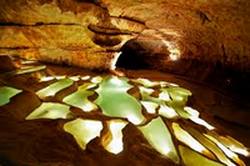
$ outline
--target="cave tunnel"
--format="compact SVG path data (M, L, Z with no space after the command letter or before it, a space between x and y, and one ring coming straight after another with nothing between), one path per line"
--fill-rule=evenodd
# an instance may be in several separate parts
M216 1L178 0L20 0L11 1L2 0L0 4L0 165L7 166L17 165L42 166L67 166L71 165L102 166L134 165L139 166L164 166L169 165L192 166L200 165L211 166L250 166L250 95L250 26L249 22L250 8L249 0L224 0ZM111 68L114 63L116 68Z
M121 53L117 61L116 66L117 68L132 69L136 70L137 69L149 69L150 67L148 63L144 61L146 60L145 59L143 55L145 55L147 51L146 49L148 48L144 48L135 40L131 40L127 42L126 42L121 49Z

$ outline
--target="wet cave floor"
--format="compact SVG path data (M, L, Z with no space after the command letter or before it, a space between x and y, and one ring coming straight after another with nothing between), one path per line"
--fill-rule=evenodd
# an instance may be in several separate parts
M200 125L181 115L180 118L167 118L161 115L149 114L143 116L147 119L161 119L169 129L173 144L176 148L179 159L169 157L168 155L164 156L157 145L154 147L154 142L150 144L150 139L146 139L144 134L143 125L138 125L129 120L118 118L127 124L122 127L123 140L123 150L116 154L108 152L104 147L102 143L109 123L106 122L117 118L108 116L103 114L99 106L93 111L83 111L79 108L70 106L70 116L66 116L57 118L33 118L27 119L28 116L43 103L47 102L59 103L63 104L63 99L77 90L79 86L85 83L90 78L95 78L94 82L98 82L98 76L106 77L107 73L94 72L72 67L68 67L56 65L46 64L46 68L33 72L21 73L31 67L44 65L40 63L28 64L33 62L24 61L22 70L18 69L13 72L3 72L0 76L0 87L12 87L16 89L23 90L12 97L6 102L0 106L0 165L92 165L163 165L190 164L190 161L184 161L183 155L189 155L188 150L180 152L183 147L198 153L196 149L192 149L176 134L172 134L176 131L170 126L180 126L188 132L196 131L209 134L210 130ZM229 136L237 140L240 145L246 147L250 147L250 125L249 121L250 113L250 108L248 103L242 103L226 93L217 89L212 88L204 84L193 82L184 78L169 74L150 70L123 70L126 77L130 79L144 78L153 81L167 81L176 84L192 92L186 104L199 112L199 117L214 127L213 132L222 138ZM71 122L76 119L88 119L95 120L103 124L103 129L98 137L93 137L85 146L83 151L83 144L77 142L70 129L66 130L65 124ZM204 147L210 151L212 155L210 159L220 164L224 164L229 165L233 163L237 165L250 165L250 159L243 155L237 154L242 162L237 162L239 159L220 159L229 156L219 154L209 148L203 143ZM72 77L72 81L70 85L49 96L36 93L40 90L59 80L62 76ZM127 94L130 94L138 100L142 98L138 88L134 86L128 90ZM99 94L95 91L92 95L87 96L89 101L95 101ZM40 81L44 76L56 76L59 78ZM154 89L159 91L160 87L155 86ZM157 92L151 96L160 96ZM201 156L207 156L201 152L199 152ZM142 111L146 112L144 106ZM198 138L198 142L202 143Z

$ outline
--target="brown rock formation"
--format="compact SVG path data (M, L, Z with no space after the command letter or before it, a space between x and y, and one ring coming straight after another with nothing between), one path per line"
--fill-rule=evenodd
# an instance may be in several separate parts
M133 54L139 54L139 56L145 57L145 63L152 67L167 70L176 71L183 74L191 68L198 69L202 73L218 65L244 71L249 71L250 67L250 22L248 19L250 4L247 0L239 1L235 0L229 1L225 0L219 1L173 0L103 0L99 1L75 0L52 0L48 1L40 0L24 0L10 1L4 0L0 2L0 20L1 24L0 31L0 54L6 54L19 55L23 57L39 59L45 61L70 64L87 68L105 69L110 68L111 62L124 44L130 39L134 39L123 48L129 47ZM131 59L135 58L130 55Z
M19 0L14 2L6 1L0 1L1 9L0 20L1 24L0 31L0 53L5 54L18 55L30 59L38 59L44 61L55 63L62 63L89 68L106 69L110 67L111 60L115 56L117 51L126 40L130 39L136 31L140 31L143 27L140 25L136 25L134 22L121 19L111 18L106 10L93 3L73 1L49 1L47 2L38 0L32 1Z

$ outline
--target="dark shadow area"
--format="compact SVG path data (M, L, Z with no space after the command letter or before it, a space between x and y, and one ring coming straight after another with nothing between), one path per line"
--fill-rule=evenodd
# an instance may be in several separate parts
M149 67L149 66L146 62L144 57L142 55L146 53L146 51L139 43L134 40L130 40L123 46L121 50L122 52L116 64L116 67L120 68L129 69L148 69Z
M0 166L15 166L17 165L4 156L0 155Z

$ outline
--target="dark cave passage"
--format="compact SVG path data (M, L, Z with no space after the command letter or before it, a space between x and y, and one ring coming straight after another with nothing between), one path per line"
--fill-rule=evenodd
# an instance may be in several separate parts
M149 69L149 65L146 63L145 59L146 58L142 55L146 53L146 51L139 43L134 40L130 40L121 48L121 52L122 52L117 61L116 66L117 68L132 69Z

